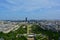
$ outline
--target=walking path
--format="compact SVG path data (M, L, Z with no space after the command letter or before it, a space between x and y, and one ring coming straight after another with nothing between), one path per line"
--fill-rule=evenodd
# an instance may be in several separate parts
M34 40L34 35L32 35L31 31L32 29L31 28L32 24L28 25L27 26L27 32L28 36L27 40Z

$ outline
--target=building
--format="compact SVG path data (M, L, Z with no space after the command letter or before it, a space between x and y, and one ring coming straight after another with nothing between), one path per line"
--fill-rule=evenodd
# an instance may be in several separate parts
M29 34L27 40L35 40L35 35L33 34Z
M27 16L25 19L26 23L27 21Z

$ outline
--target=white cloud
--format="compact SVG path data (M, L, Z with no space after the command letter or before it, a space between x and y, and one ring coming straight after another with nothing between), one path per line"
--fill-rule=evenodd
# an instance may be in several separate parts
M5 1L11 3L11 4L6 4L4 3L1 5L9 9L9 11L17 11L22 9L27 12L28 11L37 10L35 9L44 8L51 8L55 6L59 6L60 4L60 3L55 2L57 1L50 0L52 1L48 0L7 0ZM13 4L15 5L10 5Z

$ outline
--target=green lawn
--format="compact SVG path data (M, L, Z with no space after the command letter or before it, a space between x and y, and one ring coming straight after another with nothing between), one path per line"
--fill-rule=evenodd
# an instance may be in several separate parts
M52 30L42 30L44 29L40 28L40 25L33 24L31 27L31 32L36 34L40 34L40 33L47 36L46 37L46 38L44 38L40 36L36 36L36 40L47 40L48 37L48 39L52 40L50 39L58 40L58 39L60 35L59 33L51 31ZM6 40L26 40L28 39L24 36L18 37L15 36L18 34L27 34L27 26L25 24L26 28L23 28L24 25L21 25L19 29L15 31L12 31L6 34L1 32L0 33L0 39L1 37L4 38Z

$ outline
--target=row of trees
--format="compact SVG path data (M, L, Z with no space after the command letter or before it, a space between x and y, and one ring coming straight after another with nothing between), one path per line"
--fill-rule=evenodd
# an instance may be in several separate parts
M26 40L28 39L24 36L18 37L16 37L18 33L19 34L27 33L27 27L25 28L23 28L23 25L21 26L20 27L18 30L9 32L10 33L6 33L0 32L0 38L4 38L4 40Z
M58 40L58 39L60 35L58 32L54 32L50 30L44 30L39 26L41 25L32 25L32 32L36 34L40 34L40 33L49 37L47 38L50 40L55 39L53 40ZM38 40L38 39L37 38L37 40Z

